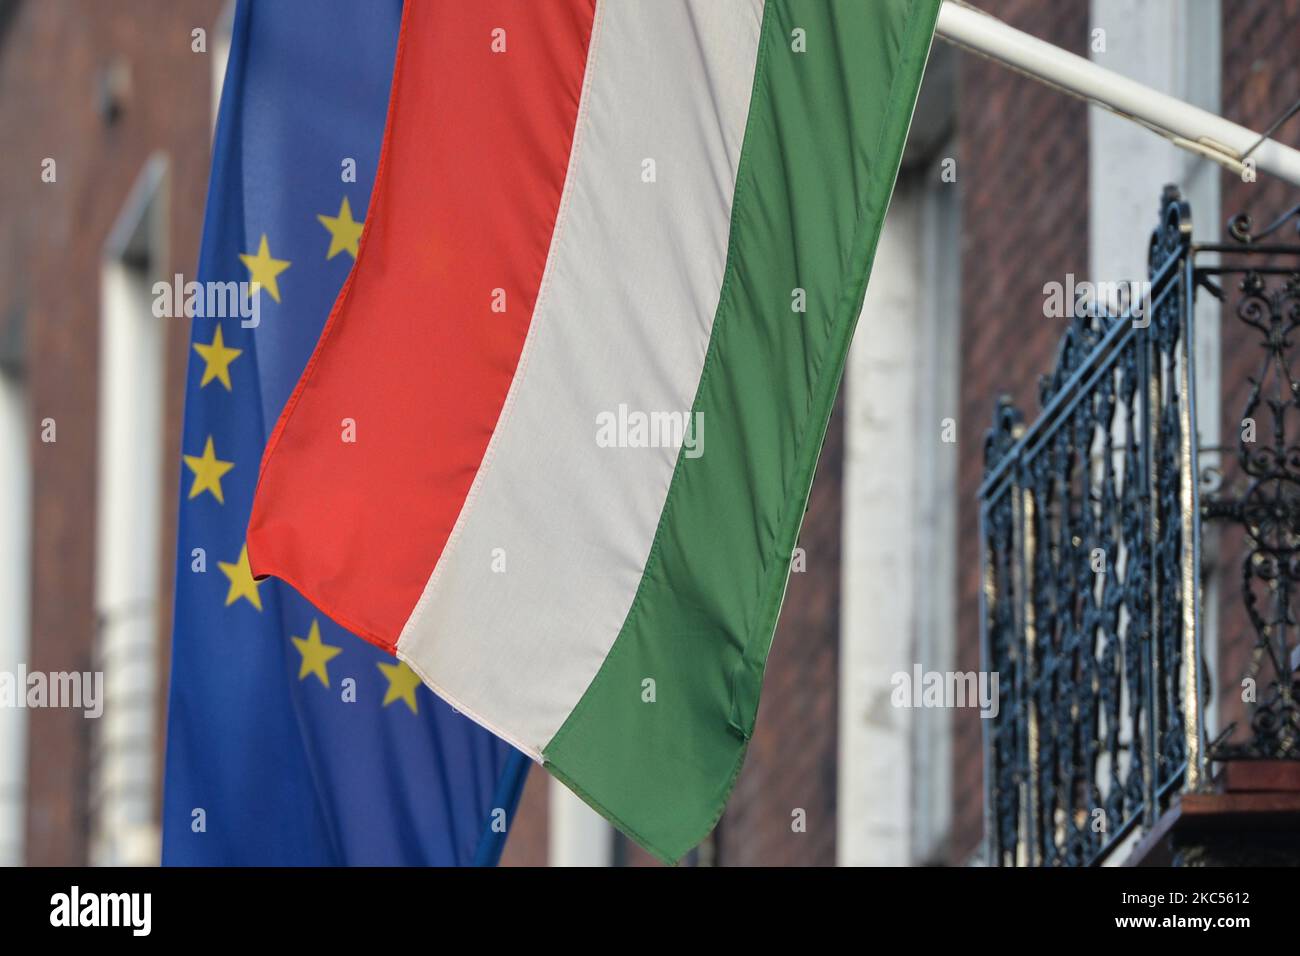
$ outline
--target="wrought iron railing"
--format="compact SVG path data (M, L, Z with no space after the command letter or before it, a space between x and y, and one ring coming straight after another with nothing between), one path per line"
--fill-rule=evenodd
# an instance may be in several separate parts
M1040 382L1040 413L1030 425L1007 400L1000 400L985 447L986 473L979 492L984 562L981 623L984 669L998 673L1002 698L998 716L985 722L985 825L988 863L1007 865L1087 865L1101 861L1136 830L1150 829L1176 792L1206 789L1214 761L1240 757L1299 758L1294 609L1300 605L1300 389L1290 367L1291 334L1300 326L1300 245L1264 244L1297 210L1255 236L1242 216L1230 225L1230 244L1193 244L1189 209L1174 187L1166 187L1150 245L1147 288L1117 309L1095 299L1076 311L1061 344L1055 369ZM1199 290L1236 301L1236 315L1264 340L1263 361L1243 417L1256 422L1253 433L1243 427L1233 466L1203 470L1198 443L1194 304ZM1230 726L1210 744L1207 735L1209 681L1202 621L1202 529L1206 521L1235 523L1245 529L1242 600L1249 629L1248 677L1259 685L1258 697L1247 703L1249 729Z

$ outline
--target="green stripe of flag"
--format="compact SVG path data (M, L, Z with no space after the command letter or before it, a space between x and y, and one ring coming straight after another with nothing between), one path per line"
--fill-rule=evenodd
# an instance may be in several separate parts
M714 827L734 783L754 721L762 677L806 500L893 185L937 16L939 0L770 0L766 5L750 110L734 199L727 270L694 410L703 416L707 441L699 458L680 456L641 585L620 634L597 676L544 753L551 771L646 848L668 862L679 859ZM804 290L807 312L792 309L796 288ZM654 680L654 703L646 702L645 680Z

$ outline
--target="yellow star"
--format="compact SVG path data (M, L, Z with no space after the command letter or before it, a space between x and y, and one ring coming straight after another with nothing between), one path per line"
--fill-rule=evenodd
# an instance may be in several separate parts
M219 380L229 392L232 388L228 366L241 354L243 350L225 347L220 324L217 324L211 344L194 343L193 348L205 360L205 367L201 381L201 388L214 379Z
M322 643L317 619L313 620L310 626L308 638L290 637L302 656L302 660L298 680L303 680L310 674L316 675L325 687L330 687L326 664L342 652L342 648Z
M281 301L276 277L291 265L291 261L274 259L270 253L266 234L262 234L258 251L255 255L251 254L240 254L240 259L249 270L252 282L267 289L271 296L277 303Z
M346 249L355 260L358 253L359 241L365 221L358 222L353 219L348 199L344 196L338 215L334 217L318 214L318 219L332 235L327 257L327 261Z
M400 699L404 701L413 713L418 713L415 691L421 684L420 678L413 672L405 662L392 663L378 662L377 666L383 672L389 683L383 702L384 707Z
M246 544L241 551L236 563L218 562L220 568L229 580L230 584L225 602L227 607L240 598L244 598L260 612L262 607L258 590L259 583L253 579L247 555Z
M184 463L194 474L194 479L188 498L193 499L205 490L210 491L220 504L225 504L220 479L234 467L233 463L215 458L213 439L209 434L201 456L183 455Z

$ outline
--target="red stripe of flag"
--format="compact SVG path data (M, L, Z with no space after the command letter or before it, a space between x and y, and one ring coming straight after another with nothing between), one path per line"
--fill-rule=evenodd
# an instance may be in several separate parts
M336 302L320 340L267 445L248 532L248 553L254 575L281 577L343 626L391 651L451 532L499 416L530 323L565 181L594 14L594 1L423 0L405 5L380 166L357 261ZM343 441L344 419L355 421L355 444ZM491 310L497 289L504 290L506 312Z

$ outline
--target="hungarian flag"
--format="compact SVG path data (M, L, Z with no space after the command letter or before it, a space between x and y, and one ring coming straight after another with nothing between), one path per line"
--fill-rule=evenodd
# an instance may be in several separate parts
M442 698L537 761L652 854L677 861L715 825L742 763L810 485L901 157L940 0L547 0L423 0L404 9L382 155L356 262L266 447L246 540L253 574L283 578L340 625L398 656Z

